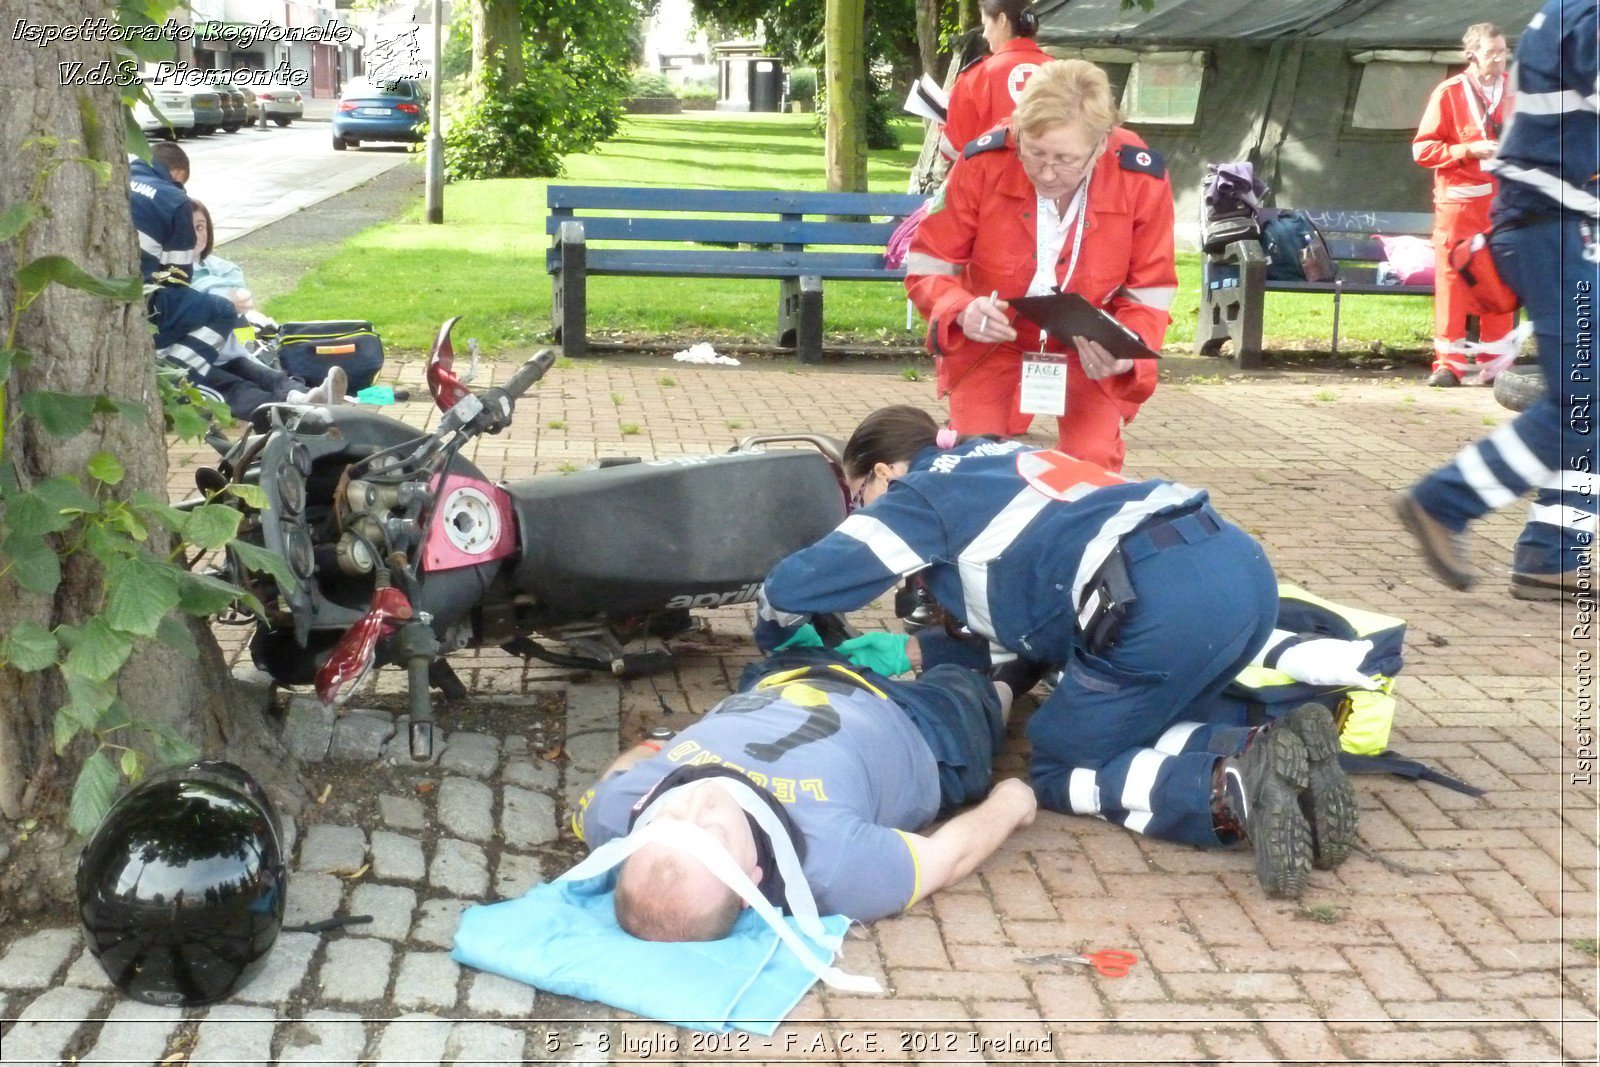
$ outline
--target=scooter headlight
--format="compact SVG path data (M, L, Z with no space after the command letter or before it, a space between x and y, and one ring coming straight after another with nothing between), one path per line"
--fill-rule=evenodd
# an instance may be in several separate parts
M315 572L315 559L314 548L310 535L303 526L285 526L285 553L291 569L296 576L302 579L309 580Z
M295 517L303 514L307 494L305 481L300 472L286 465L280 472L277 481L277 491L285 516Z

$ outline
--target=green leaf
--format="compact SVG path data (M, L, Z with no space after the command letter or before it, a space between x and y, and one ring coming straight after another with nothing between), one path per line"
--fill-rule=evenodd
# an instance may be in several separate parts
M107 591L106 605L101 617L115 630L146 637L155 636L164 617L178 605L181 568L139 553L114 565L107 577Z
M94 396L39 390L25 393L21 397L21 406L24 412L39 422L47 432L54 436L66 438L82 433L89 427L94 411Z
M171 506L163 499L143 490L133 493L129 501L135 508L153 518L169 531L176 533L180 531L188 517L187 513Z
M40 215L39 205L26 200L22 200L13 204L0 214L0 243L8 241L15 237Z
M41 482L33 488L33 492L37 493L52 507L59 511L93 513L99 510L99 504L85 491L77 478L70 476L54 476Z
M152 734L156 755L163 765L187 763L199 757L201 750L179 735L173 727L165 722L140 722Z
M85 530L85 545L90 554L104 567L111 568L124 559L139 552L138 545L99 523L90 523Z
M229 547L237 556L240 563L249 571L269 574L284 588L295 586L296 580L285 559L277 553L243 541L235 541Z
M169 406L166 411L171 421L171 431L182 440L191 441L203 438L209 427L209 422L200 411L190 404Z
M96 728L103 734L111 733L131 726L134 722L128 705L119 698L115 698L101 715Z
M114 684L108 684L84 677L63 664L62 676L67 685L69 700L62 710L73 718L83 729L94 730L100 725L102 717L113 705L117 698Z
M138 752L132 749L124 749L121 754L119 762L122 773L130 783L137 783L143 776L142 758Z
M40 538L11 534L0 547L0 553L10 558L12 577L27 590L42 595L48 595L54 592L61 580L60 563L54 551Z
M187 542L197 547L209 550L220 548L235 538L243 515L236 509L226 505L202 505L188 515L179 534Z
M142 543L149 539L149 531L144 521L121 501L109 501L103 510L102 523L131 541Z
M3 653L4 660L18 671L29 672L42 670L55 664L60 654L59 644L50 630L31 620L25 620L13 626L6 636Z
M0 348L0 382L9 376L14 358L17 350L10 348Z
M132 650L133 642L129 635L113 629L102 616L93 616L81 628L78 642L68 655L64 663L65 670L93 681L106 681L113 677L126 661Z
M206 616L217 614L234 602L243 592L227 582L210 576L184 571L180 578L180 608L188 614Z
M245 504L258 510L265 510L268 504L268 498L265 490L258 485L246 483L230 483L226 491L237 497Z
M174 649L190 660L198 659L199 651L189 627L180 619L170 615L162 618L155 635L156 639L163 644Z
M6 524L13 536L30 537L36 538L61 531L71 526L76 519L75 515L65 514L36 490L10 497L7 502Z
M96 752L85 761L74 787L69 808L69 823L76 832L85 837L92 834L111 807L118 783L118 773L102 749Z
M138 277L103 279L91 275L67 257L59 255L47 255L33 260L17 271L17 281L24 294L37 294L53 283L99 296L128 303L138 301L142 294L142 280Z
M82 727L68 712L65 707L56 712L53 724L53 740L55 753L59 756L63 755L72 741L81 731Z
M86 469L90 476L107 485L117 485L124 479L126 472L125 467L115 455L108 451L100 451L91 456L86 465Z

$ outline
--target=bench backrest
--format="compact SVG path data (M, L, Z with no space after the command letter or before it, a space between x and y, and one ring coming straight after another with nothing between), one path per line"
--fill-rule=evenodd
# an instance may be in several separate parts
M582 218L587 241L683 242L769 245L795 251L812 245L874 246L881 249L901 219L925 202L926 196L911 194L685 189L674 188L552 185L547 188L547 233L554 236L565 219ZM888 217L887 221L872 222L873 217Z
M1430 238L1433 226L1433 214L1424 212L1395 212L1308 208L1307 213L1326 241L1331 257L1336 260L1378 263L1386 258L1380 245L1372 235L1392 236L1409 235Z

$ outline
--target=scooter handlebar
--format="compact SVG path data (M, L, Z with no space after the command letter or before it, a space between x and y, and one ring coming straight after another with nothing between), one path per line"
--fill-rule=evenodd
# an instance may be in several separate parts
M506 396L513 401L518 399L550 370L556 359L555 349L543 349L530 358L502 387Z

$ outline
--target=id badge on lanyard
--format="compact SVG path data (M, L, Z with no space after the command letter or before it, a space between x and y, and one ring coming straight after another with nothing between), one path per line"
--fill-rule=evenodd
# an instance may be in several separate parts
M1041 351L1027 354L1023 358L1019 409L1021 413L1036 415L1064 416L1066 406L1068 367L1066 354Z
M1065 414L1067 394L1068 358L1066 354L1046 351L1047 335L1041 333L1040 350L1023 356L1019 409L1021 413L1059 417ZM1087 220L1087 193L1092 171L1084 179L1069 205L1065 221L1075 229L1068 268L1061 282L1053 288L1058 292L1066 291L1077 266Z

